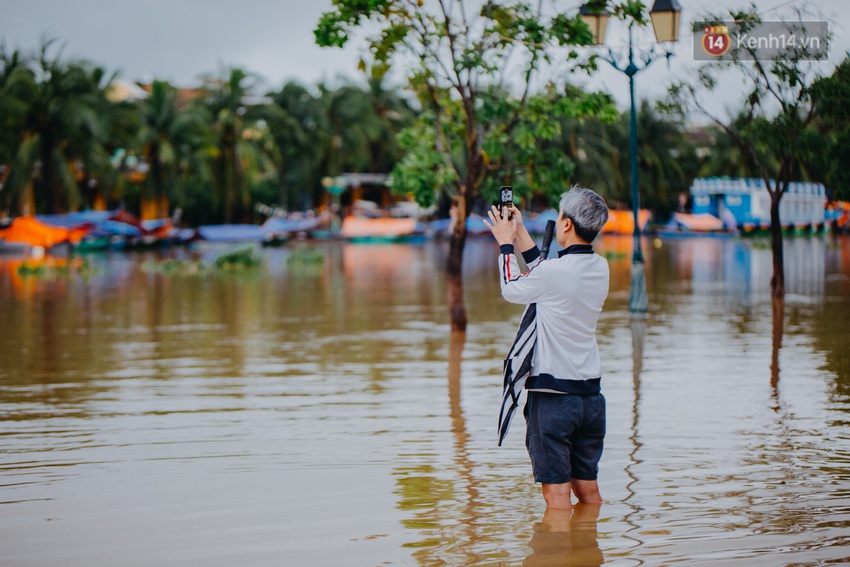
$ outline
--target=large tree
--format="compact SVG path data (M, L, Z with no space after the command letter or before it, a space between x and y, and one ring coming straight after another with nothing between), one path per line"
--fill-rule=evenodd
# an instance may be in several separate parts
M5 183L9 173L9 166L14 159L22 139L22 123L27 107L26 102L18 98L8 87L9 81L19 68L24 67L27 63L25 55L18 50L7 51L5 46L0 46L0 210L8 211L13 208L14 196Z
M154 198L158 208L162 207L166 198L182 203L184 199L182 193L181 173L190 161L191 154L204 145L207 138L211 120L209 113L198 105L178 106L177 90L167 82L153 81L149 96L139 103L141 122L137 135L137 140L149 168L145 183L147 195ZM169 210L158 210L157 219L168 216Z
M89 170L105 168L109 161L104 146L108 132L109 106L105 92L111 80L101 68L85 62L63 60L60 54L53 55L53 41L43 43L37 56L26 65L16 64L5 80L4 96L15 102L10 108L15 112L18 138L11 161L8 185L10 192L16 193L33 183L37 210L49 213L60 213L75 208L81 201L76 177L87 178Z
M706 117L723 130L736 142L757 173L770 197L771 232L773 263L771 290L773 298L783 298L785 293L783 239L780 211L780 203L794 177L801 174L801 167L814 143L811 124L816 112L811 88L818 77L818 62L826 56L812 49L810 42L787 42L782 52L768 60L759 60L763 55L750 43L732 41L725 59L702 65L695 81L682 81L671 86L666 104L671 109L683 114L697 113ZM734 68L744 80L746 120L720 116L707 105L706 98L718 85L718 75ZM737 24L739 34L750 34L762 21L754 5L747 9L731 11L727 17L709 16L706 21L719 24L730 20ZM796 10L795 17L786 19L790 28L803 25L805 14Z
M231 68L221 77L207 77L204 81L206 96L205 105L212 115L212 128L214 133L213 156L213 180L216 205L225 223L236 221L249 222L252 216L250 185L251 178L260 173L274 170L266 144L271 138L267 123L264 119L266 101L257 99L253 93L257 86L255 77L239 68Z
M393 172L393 184L401 191L414 193L422 205L434 200L436 192L446 192L454 199L455 221L448 258L449 305L452 329L462 331L466 326L461 270L466 234L466 220L475 201L501 183L532 189L563 190L572 165L554 151L540 154L539 141L553 138L559 130L555 116L579 116L602 112L611 107L608 98L573 92L564 97L563 73L581 65L593 67L593 62L583 64L575 47L592 43L592 34L576 12L545 14L540 2L536 8L523 1L504 2L465 0L332 0L332 10L323 14L314 32L320 46L344 47L358 30L366 33L371 59L360 64L378 77L391 66L401 69L424 108L415 125L401 136L408 154ZM638 3L630 2L632 13L641 11ZM544 67L551 74L544 78L540 72Z
M810 176L825 183L830 190L833 199L850 200L850 170L847 166L850 161L850 54L836 68L832 75L820 79L815 82L812 89L816 107L815 126L820 135L817 139L817 148L812 148L809 168Z
M305 194L309 195L312 188L318 186L320 177L316 172L320 154L320 115L319 106L315 96L306 87L294 82L288 82L279 91L268 93L272 101L266 117L276 148L275 162L277 166L279 188L278 195L278 205L286 210L292 210L303 206ZM300 195L292 193L293 186L300 191Z
M653 104L644 100L637 111L638 129L638 164L641 183L641 203L663 216L675 208L679 193L687 191L699 167L696 147L682 121L663 116ZM628 206L630 201L629 122L629 112L624 112L615 120L563 120L561 136L556 140L559 147L577 165L570 180L590 187L604 195L611 206Z

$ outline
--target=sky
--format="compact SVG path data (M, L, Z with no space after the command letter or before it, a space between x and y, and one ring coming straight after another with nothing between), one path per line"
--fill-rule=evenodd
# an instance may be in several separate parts
M357 44L343 49L321 48L315 44L313 30L320 14L330 8L331 0L135 0L0 0L0 42L8 49L35 50L43 38L57 38L66 57L87 59L126 79L146 82L156 78L191 87L202 74L217 74L226 66L239 66L258 74L269 89L278 88L291 79L310 85L322 80L333 84L346 78L362 81L363 75L356 68L362 52ZM662 97L671 81L686 79L701 63L694 62L689 23L710 10L747 6L750 0L679 0L683 8L681 35L676 55L668 63L661 58L636 76L637 99ZM832 39L829 61L822 64L826 74L850 51L850 0L817 0L813 2L831 22ZM577 76L573 79L587 88L610 91L621 108L628 108L628 79L603 62L594 77ZM729 75L711 97L711 108L718 112L737 107L741 92L741 80ZM605 43L615 47L622 45L628 36L625 27L616 22L610 24ZM790 4L787 0L753 0L766 19L779 12L770 10ZM578 10L579 0L542 0L558 10Z

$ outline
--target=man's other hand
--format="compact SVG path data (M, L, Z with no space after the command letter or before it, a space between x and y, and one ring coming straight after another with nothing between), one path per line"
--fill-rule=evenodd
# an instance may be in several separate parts
M502 219L496 206L492 206L490 211L488 211L489 222L485 219L483 221L495 237L499 245L512 244L517 230L517 221L514 219L509 221L507 213Z

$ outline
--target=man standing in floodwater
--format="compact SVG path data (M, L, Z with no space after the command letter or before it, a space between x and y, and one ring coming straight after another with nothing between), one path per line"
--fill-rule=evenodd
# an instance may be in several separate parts
M557 259L544 260L524 225L520 211L514 207L507 208L503 219L494 206L488 214L490 222L484 221L500 245L499 267L502 295L509 303L536 304L536 336L530 372L525 383L528 394L524 412L527 424L526 444L531 461L535 482L541 483L543 496L548 508L566 510L572 508L571 491L581 503L598 504L602 502L597 483L598 464L602 454L605 431L605 399L600 390L601 362L595 333L598 319L609 290L609 267L606 259L594 253L592 243L608 220L608 208L601 196L588 189L575 187L561 196L559 214L555 227L555 238L562 248ZM513 244L515 239L529 269L521 275Z

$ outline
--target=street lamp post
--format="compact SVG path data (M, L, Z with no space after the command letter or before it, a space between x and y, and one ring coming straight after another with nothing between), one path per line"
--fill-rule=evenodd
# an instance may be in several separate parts
M631 177L630 181L632 204L634 219L632 268L629 307L633 317L644 317L648 309L644 263L640 240L641 232L639 217L640 204L638 172L637 139L637 122L634 78L637 73L649 66L658 55L655 43L650 51L641 56L642 66L636 65L633 38L634 22L630 22L629 29L628 64L624 66L609 47L608 55L600 57L629 78L630 100L630 161ZM677 42L681 8L677 0L656 0L650 13L657 43ZM603 45L609 13L591 8L587 3L580 7L580 16L593 32L595 45ZM663 53L668 59L673 53L666 49Z

